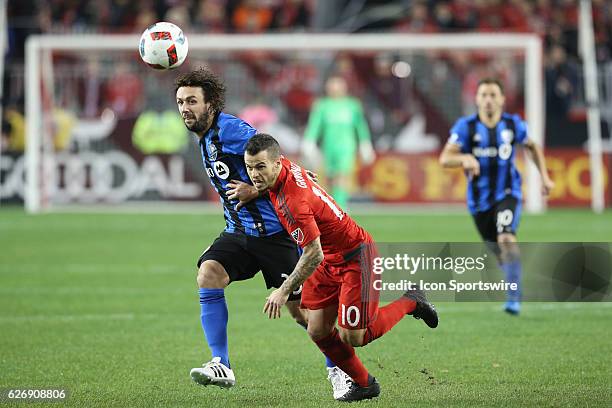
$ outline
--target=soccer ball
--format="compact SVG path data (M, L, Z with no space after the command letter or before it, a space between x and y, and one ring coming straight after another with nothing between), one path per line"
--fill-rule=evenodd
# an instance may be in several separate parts
M187 38L179 27L174 24L167 22L157 22L148 27L143 33L140 39L139 47L139 51L141 59L152 68L159 69L173 69L179 67L184 61L188 52L188 43Z

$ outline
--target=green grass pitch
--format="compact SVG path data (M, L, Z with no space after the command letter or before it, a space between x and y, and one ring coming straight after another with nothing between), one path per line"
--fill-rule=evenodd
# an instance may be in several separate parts
M322 355L286 314L278 321L268 321L261 312L266 293L261 277L231 285L228 291L230 353L238 384L230 390L196 386L189 380L188 371L209 358L200 325L194 261L222 229L221 214L53 214L29 216L17 209L1 208L0 219L0 388L68 388L67 406L170 407L291 407L340 406L332 398ZM475 406L612 407L612 304L526 304L519 319L502 314L499 303L449 303L438 305L441 326L433 331L411 318L404 319L391 332L358 352L369 369L379 380L383 391L379 399L357 405L398 407ZM354 217L380 241L477 241L477 235L468 214L442 215L436 213ZM545 216L524 216L518 239L525 241L610 241L612 237L612 213L596 216L580 211L551 211Z

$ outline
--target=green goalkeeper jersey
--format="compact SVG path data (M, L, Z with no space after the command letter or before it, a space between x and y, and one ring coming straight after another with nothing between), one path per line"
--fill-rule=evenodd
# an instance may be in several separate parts
M305 134L305 139L315 142L322 136L321 148L325 156L339 156L343 155L354 157L359 142L370 140L370 134L360 102L352 97L331 98L327 97L321 99L316 102L310 114Z

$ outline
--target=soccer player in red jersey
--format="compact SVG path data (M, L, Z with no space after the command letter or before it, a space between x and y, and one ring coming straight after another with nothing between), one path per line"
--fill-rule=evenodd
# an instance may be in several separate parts
M387 332L407 314L424 321L431 329L438 325L437 313L421 290L411 290L395 301L383 307L378 308L378 293L371 284L373 280L372 261L377 255L375 245L369 233L353 221L317 183L310 179L302 168L281 156L278 143L272 136L265 134L255 134L245 145L245 162L247 171L255 187L262 193L267 191L283 226L303 249L303 253L293 271L280 287L271 293L264 306L264 311L271 318L277 318L290 293L303 283L301 306L308 310L308 333L317 346L339 367L351 377L353 382L348 391L339 400L352 401L376 397L381 392L378 383L368 372L356 355L353 347L366 345ZM339 330L335 328L338 319Z

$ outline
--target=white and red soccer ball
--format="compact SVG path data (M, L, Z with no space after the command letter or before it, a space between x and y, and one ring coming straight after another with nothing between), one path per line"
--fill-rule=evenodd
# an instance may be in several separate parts
M151 67L157 69L173 69L179 67L184 61L188 52L188 41L182 30L174 24L167 22L158 22L148 27L143 33L140 39L139 46L139 50L140 56L145 63Z

